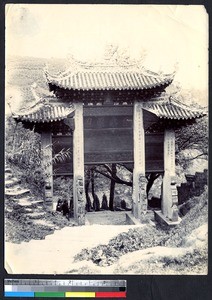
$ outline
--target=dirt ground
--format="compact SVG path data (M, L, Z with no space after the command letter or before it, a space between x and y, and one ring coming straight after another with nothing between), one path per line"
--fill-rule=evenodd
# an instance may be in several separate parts
M207 203L208 195L206 190L201 196L192 199L192 205L180 224L176 227L171 229L159 227L148 223L142 224L138 227L134 225L126 225L125 212L118 212L104 211L88 213L87 218L90 225L78 227L73 219L69 220L60 213L46 210L40 205L30 208L32 209L22 207L12 200L6 200L5 215L5 239L7 252L16 263L22 269L22 260L29 259L29 263L35 259L33 255L39 260L38 249L42 250L40 254L42 258L44 254L48 262L44 272L47 272L49 259L53 263L56 257L58 257L57 264L51 266L52 270L57 273L60 269L62 273L77 274L152 274L207 274L207 218L208 212ZM67 257L66 261L61 261L62 265L58 267L59 258L66 253ZM33 265L35 273L41 269L35 269L43 266ZM107 240L104 239L107 231ZM31 272L31 267L29 266L29 272ZM96 225L97 222L103 225ZM81 241L78 240L81 234Z

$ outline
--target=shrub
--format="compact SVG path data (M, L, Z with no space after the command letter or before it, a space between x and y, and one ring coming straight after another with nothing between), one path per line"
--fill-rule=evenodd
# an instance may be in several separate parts
M5 148L5 155L6 163L12 166L14 170L18 172L22 180L30 185L34 193L40 196L43 196L43 192L44 182L43 172L41 164L41 148L40 135L33 130L25 129L21 123L16 123L12 117L8 117L6 120Z

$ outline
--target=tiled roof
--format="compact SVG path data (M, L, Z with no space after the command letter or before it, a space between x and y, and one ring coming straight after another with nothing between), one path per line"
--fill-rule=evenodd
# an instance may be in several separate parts
M72 90L138 90L151 89L155 87L164 86L168 86L172 82L174 77L174 73L168 75L164 75L155 73L136 67L124 66L126 67L104 66L101 67L97 66L81 67L79 68L74 68L61 74L57 76L52 76L46 70L45 74L47 79L48 84L54 85L65 89Z
M70 114L74 111L73 107L65 107L62 105L51 104L47 102L43 101L40 101L34 105L33 106L18 112L18 113L14 114L13 117L14 118L21 121L26 121L38 123L44 123L48 122L59 121L65 119Z
M173 120L188 119L192 119L200 117L206 115L206 111L203 109L195 109L188 106L171 97L167 97L167 98L162 100L156 101L151 101L143 103L143 108L148 111L154 114L160 118L173 119Z
M147 102L143 102L143 108L161 118L177 120L184 119L194 119L206 115L206 111L202 109L194 109L186 105L181 103L175 99L170 99L170 97L163 97L158 100L154 100ZM13 115L14 118L21 121L26 121L30 122L41 123L57 121L65 119L69 115L74 112L74 108L69 106L70 107L65 107L64 105L60 105L51 103L44 101L40 101L31 107L21 111Z

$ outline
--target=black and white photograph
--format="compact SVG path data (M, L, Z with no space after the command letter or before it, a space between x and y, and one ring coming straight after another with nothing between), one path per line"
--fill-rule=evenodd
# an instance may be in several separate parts
M31 274L124 275L208 275L208 15L204 5L179 5L27 4L10 4L5 5L5 133L4 248L5 254L4 263L7 274Z

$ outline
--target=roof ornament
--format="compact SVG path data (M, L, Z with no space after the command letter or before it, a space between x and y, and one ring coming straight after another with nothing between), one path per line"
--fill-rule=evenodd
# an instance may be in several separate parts
M160 67L157 73L158 73L158 77L162 80L164 77L164 72L162 70L161 65Z
M170 95L168 99L169 99L169 104L172 104L172 100L174 99L172 95Z
M161 72L159 74L151 71L145 68L143 62L148 52L144 48L140 53L140 57L131 57L130 52L128 48L122 48L117 45L109 44L105 48L105 52L101 60L87 61L85 62L76 60L71 52L68 56L70 67L64 72L53 75L46 73L47 83L53 85L58 86L61 88L89 90L92 89L140 89L150 88L158 86L168 86L173 80L173 74L165 74Z
M47 62L46 62L44 66L43 71L44 78L48 80L49 70L49 66Z
M129 67L139 69L143 69L143 63L146 57L147 53L146 49L142 49L140 52L139 58L135 59L133 59L130 55L130 51L129 47L121 47L115 44L109 44L105 46L105 51L103 59L104 59L104 67L108 65L111 66L122 67L122 72L124 67Z
M50 103L48 98L44 98L43 97L42 102L44 105L45 106L49 106Z
M67 59L70 65L70 69L69 67L68 72L77 72L79 69L79 64L74 57L75 56L71 53L70 52L67 56Z
M115 60L117 55L118 47L118 45L112 44L108 44L105 46L104 59L106 61L110 61L110 62Z
M12 109L11 103L11 99L14 97L10 96L10 100L7 101L7 104L10 110L12 116L15 115Z
M144 48L143 48L138 52L140 52L139 55L139 57L136 62L136 65L142 73L145 71L144 64L144 62L147 56L147 50Z
M179 68L179 62L176 62L174 65L174 73L176 74L178 72Z
M37 87L37 83L35 81L31 86L30 88L34 98L35 98L36 102L40 101L40 97L37 95L36 91Z

